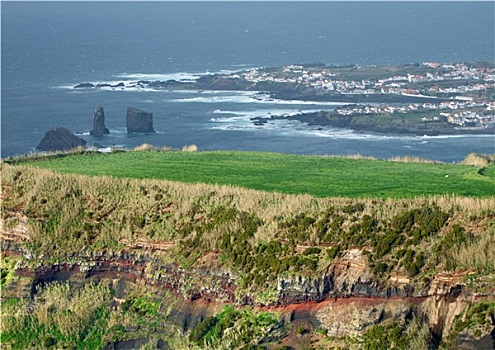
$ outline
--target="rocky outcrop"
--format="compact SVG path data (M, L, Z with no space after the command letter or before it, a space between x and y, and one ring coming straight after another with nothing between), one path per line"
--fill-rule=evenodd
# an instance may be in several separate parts
M68 150L80 146L84 146L87 142L83 139L74 135L71 131L62 127L50 129L46 132L44 137L36 148L41 151L51 151Z
M73 87L76 88L94 88L95 86L94 84L90 83L80 83Z
M39 284L54 281L84 281L92 279L118 282L119 284L136 283L155 288L155 292L168 291L179 297L176 304L167 308L167 319L185 331L190 330L211 313L216 302L246 304L236 293L237 276L231 272L210 266L193 267L185 269L173 263L166 263L156 258L155 252L169 249L169 245L153 246L136 242L135 247L118 251L82 251L61 259L63 262L43 264L54 260L46 254L35 256L25 247L18 243L27 239L26 232L20 228L26 223L20 223L17 227L2 230L1 250L8 256L17 256L29 261L37 261L37 267L21 264L16 271L16 275L22 278L20 282L12 283L3 291L5 295L30 297L35 293ZM446 339L453 327L454 319L475 302L474 296L462 293L459 285L435 289L440 294L417 296L399 296L404 293L404 288L397 288L396 295L378 287L378 283L364 276L366 271L360 270L364 275L358 277L360 254L355 254L354 259L340 258L336 266L321 277L288 277L279 280L279 299L275 304L263 308L290 314L289 321L310 322L314 327L325 330L329 336L339 337L360 336L375 325L390 322L405 323L415 314L423 315L433 335L438 339ZM458 347L464 349L475 349L494 341L490 334L478 339L467 333L459 336ZM118 298L126 299L125 292L121 297L116 287ZM21 283L31 280L31 284ZM351 258L352 253L345 256ZM369 289L369 295L364 291Z
M235 282L237 277L228 271L220 270L212 270L207 268L189 269L183 269L173 263L163 263L151 256L152 250L143 251L125 249L119 252L100 252L82 251L78 254L67 256L62 260L69 262L54 264L43 264L33 269L25 266L17 270L17 275L33 278L33 288L40 283L56 281L65 281L71 279L84 279L92 277L98 278L121 279L148 285L171 291L185 300L193 301L200 299L206 301L227 302L232 303L236 301L235 292ZM36 257L13 241L18 241L18 237L9 232L4 232L0 237L2 238L1 249L9 255L21 256L29 260L44 261L51 258L45 253L42 257Z
M126 117L127 133L155 133L153 126L153 114L136 108L128 107Z
M279 297L285 304L312 301L320 301L332 298L339 298L358 297L362 296L383 298L394 297L399 297L418 296L409 283L400 283L396 281L385 287L374 278L372 272L366 265L366 260L362 253L364 249L354 248L347 251L342 258L336 259L321 276L282 275L278 279L278 283L277 288Z
M387 319L391 321L401 321L407 319L414 308L414 304L410 301L405 299L396 299L392 300L364 298L354 298L350 299L342 299L335 302L325 303L321 308L316 311L315 315L320 323L320 326L328 331L327 335L336 337L349 336L356 336L361 334L372 326L380 323Z
M456 317L462 316L470 306L475 304L478 297L461 284L462 274L437 273L428 285L421 290L414 290L409 279L404 276L394 275L386 281L379 281L372 274L363 253L366 249L351 247L319 275L287 275L279 277L277 299L263 306L246 297L245 291L236 290L239 276L218 264L219 252L211 252L199 258L193 266L186 268L161 258L161 253L171 251L175 245L175 241L157 242L139 238L132 241L125 239L119 241L120 249L115 251L109 250L93 251L83 250L55 258L46 253L35 255L25 243L30 241L28 221L20 212L6 212L10 216L16 218L17 225L4 226L0 231L0 247L4 256L20 257L15 273L19 278L2 288L2 294L8 297L32 297L40 285L48 282L69 280L74 283L84 283L90 279L121 285L146 285L157 293L171 292L177 301L172 305L166 303L162 311L167 313L167 320L185 332L192 329L208 316L214 313L215 304L234 303L239 305L254 304L268 311L274 310L287 314L287 321L305 322L325 331L330 337L352 337L362 335L375 325L395 323L405 324L415 316L422 317L434 338L445 340L452 337L458 349L491 349L494 341L494 333L490 331L477 334L466 330L456 334ZM122 301L128 298L124 288L115 287L117 299Z
M108 129L105 126L105 117L103 107L98 105L95 110L93 118L93 128L90 132L90 135L97 136L102 136L110 133Z

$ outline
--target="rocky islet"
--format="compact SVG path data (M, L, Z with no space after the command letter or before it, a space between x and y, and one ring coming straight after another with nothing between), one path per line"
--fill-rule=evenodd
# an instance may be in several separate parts
M77 136L68 129L63 127L51 128L46 132L44 137L36 148L38 151L64 151L81 146L85 146L87 141ZM155 133L153 126L153 114L133 107L128 107L126 115L126 124L128 133ZM93 117L93 128L90 132L90 136L102 137L111 133L105 125L105 116L103 107L97 104Z

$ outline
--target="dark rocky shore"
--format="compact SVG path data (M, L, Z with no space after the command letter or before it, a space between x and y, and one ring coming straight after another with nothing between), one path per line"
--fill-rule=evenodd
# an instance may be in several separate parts
M489 128L456 128L453 124L445 122L418 122L412 121L408 123L395 123L387 119L394 119L392 118L367 116L365 119L362 115L351 116L353 115L345 116L333 112L320 111L322 112L304 113L289 116L285 115L276 116L272 116L265 118L261 117L251 118L252 122L256 125L263 125L269 121L280 120L295 120L306 124L310 126L321 127L330 127L351 129L357 132L368 132L381 134L429 136L450 135L464 135L469 134L476 135L494 135L495 131L493 127Z

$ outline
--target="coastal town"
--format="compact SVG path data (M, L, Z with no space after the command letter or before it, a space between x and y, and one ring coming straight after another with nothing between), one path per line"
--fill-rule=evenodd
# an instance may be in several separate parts
M155 81L142 80L121 82L115 85L105 84L80 83L73 88L101 88L114 90L139 89L216 91L220 90L241 91L254 91L269 95L272 100L286 100L341 103L343 105L325 114L324 118L311 121L317 124L366 129L366 125L377 129L376 125L391 125L391 128L382 127L378 128L381 133L396 130L413 133L442 134L472 133L491 134L495 127L495 62L455 63L424 62L399 66L370 66L348 65L344 66L320 64L291 64L280 67L256 68L233 72L198 75L196 79ZM349 121L349 117L361 118L357 124ZM259 117L254 122L258 124L269 118ZM400 128L395 125L398 119L402 123ZM305 116L299 116L300 121L305 120Z
M375 74L382 75L386 73L376 67L366 67L354 66L347 69L318 66L288 65L276 70L270 69L255 69L231 75L232 78L242 79L257 85L264 83L287 84L298 88L302 86L313 91L314 95L335 94L373 97L386 94L400 96L417 97L417 103L376 103L369 105L356 105L344 106L335 110L338 115L371 115L402 114L424 112L423 121L441 121L450 123L459 128L493 128L495 124L495 71L493 67L469 65L465 63L449 64L442 64L435 62L426 62L412 66L405 66L398 70L402 74L396 74L386 77L373 77L371 72L375 69ZM352 79L360 75L360 70L369 75L368 79ZM421 97L428 101L421 103Z

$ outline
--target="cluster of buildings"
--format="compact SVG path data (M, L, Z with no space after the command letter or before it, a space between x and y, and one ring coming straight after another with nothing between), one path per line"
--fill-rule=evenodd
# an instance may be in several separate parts
M450 94L455 97L448 101L436 103L412 103L399 106L395 105L375 106L348 106L336 109L336 113L343 115L363 114L370 115L400 113L408 113L418 111L440 111L430 119L424 118L424 120L445 121L462 126L486 127L495 125L495 102L477 101L472 96L466 96L469 92L483 91L490 89L495 89L495 72L493 68L467 66L463 63L451 64L442 64L434 62L425 62L411 70L417 72L419 67L424 68L425 74L413 74L397 75L382 79L362 80L358 81L339 79L339 73L327 67L306 67L299 65L288 65L276 70L252 69L248 71L238 73L233 77L242 78L253 83L269 82L302 85L320 91L324 91L348 94L390 94L431 97L440 94ZM442 84L441 81L448 81L448 84Z
M336 113L343 116L356 115L379 115L399 113L409 113L419 111L439 111L439 113L429 118L423 116L422 121L444 121L464 127L491 127L495 126L495 102L488 103L478 102L467 102L453 101L451 102L442 102L439 104L425 103L421 104L413 103L400 106L394 106L390 105L384 106L346 106L335 109Z
M448 122L464 127L486 127L495 126L495 116L488 116L481 114L477 112L469 111L460 111L462 112L446 113L439 113L444 117L446 117Z
M449 102L445 101L436 104L428 102L426 103L412 103L399 106L395 105L377 106L345 106L341 108L337 108L336 112L341 115L362 114L375 114L398 113L406 113L421 110L462 110L475 108L479 110L494 111L495 115L495 102L489 102L491 103L468 101L458 101L454 100ZM446 113L440 113L440 115L444 115Z
M299 84L319 90L325 90L332 92L366 94L384 93L397 94L420 94L420 90L411 87L414 83L452 81L459 80L459 86L444 88L437 85L430 86L427 91L422 91L431 94L441 93L462 94L472 91L482 91L495 87L495 73L493 68L470 67L462 63L454 64L441 64L433 62L422 63L423 68L435 68L435 72L428 72L424 74L412 74L393 76L385 79L353 81L338 79L339 74L328 68L306 68L300 65L286 65L279 71L268 72L262 69L255 69L235 75L253 83L268 82ZM462 80L476 81L476 83L462 84Z

